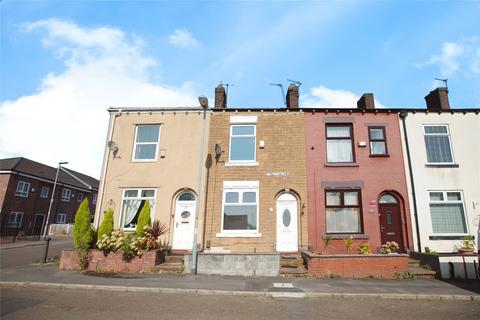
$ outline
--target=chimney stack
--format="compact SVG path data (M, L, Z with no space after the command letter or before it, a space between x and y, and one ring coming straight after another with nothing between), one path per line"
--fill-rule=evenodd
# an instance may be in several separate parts
M360 109L375 109L374 97L373 93L364 93L361 97L357 102L357 108Z
M445 87L439 87L432 91L426 96L425 97L427 108L429 110L435 111L444 110L450 110L450 108L448 96L448 89Z
M224 109L226 108L227 98L226 94L225 89L222 84L219 84L215 89L215 97L214 108L217 109Z
M290 84L287 90L286 99L287 105L287 109L294 110L295 110L299 108L299 87L293 83L291 84Z

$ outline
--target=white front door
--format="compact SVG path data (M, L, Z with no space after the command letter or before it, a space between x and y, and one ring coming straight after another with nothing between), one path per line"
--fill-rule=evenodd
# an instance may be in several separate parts
M191 250L193 245L193 238L195 219L196 209L196 205L195 196L191 193L182 193L176 202L174 222L174 228L172 245L172 249L181 250Z
M298 252L298 241L297 218L297 200L291 193L283 193L277 200L277 213L276 217L277 225L277 239L276 250L279 252Z

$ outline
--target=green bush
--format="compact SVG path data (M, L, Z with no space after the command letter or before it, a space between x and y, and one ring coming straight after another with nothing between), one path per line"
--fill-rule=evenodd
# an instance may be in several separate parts
M97 239L100 240L102 239L103 235L110 236L114 228L114 218L113 216L114 214L112 209L108 209L104 214L103 220L102 221L99 227L98 232Z
M149 202L147 199L144 203L140 213L138 219L136 227L136 235L140 237L144 235L144 226L149 225L150 225L151 221L150 216L150 207Z
M84 198L79 207L76 213L74 223L73 240L75 249L79 250L87 251L90 247L90 245L93 240L93 231L91 227L90 220L90 212L88 200L87 198Z

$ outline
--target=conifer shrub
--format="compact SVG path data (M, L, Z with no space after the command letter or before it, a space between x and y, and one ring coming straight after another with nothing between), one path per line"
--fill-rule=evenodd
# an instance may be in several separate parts
M110 236L114 229L114 216L113 218L114 213L112 209L111 208L105 212L104 215L103 219L99 227L98 232L97 238L99 242L103 237L104 235L108 237Z
M137 221L136 230L136 235L140 237L144 235L144 228L146 225L150 225L151 221L150 216L150 205L148 200L146 200L143 205Z
M93 233L90 222L90 212L88 199L84 198L79 207L76 213L74 221L73 242L78 254L79 264L82 270L86 269L88 265L88 250L93 240L94 240Z

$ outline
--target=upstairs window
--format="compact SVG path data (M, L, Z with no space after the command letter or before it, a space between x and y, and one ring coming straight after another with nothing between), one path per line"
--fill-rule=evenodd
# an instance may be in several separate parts
M375 156L387 155L387 148L385 131L385 127L369 127L368 130L369 130L370 150L370 155Z
M427 162L433 164L454 164L451 148L449 130L447 125L424 125L424 137L427 156Z
M84 197L83 193L80 193L80 191L77 195L77 202L81 202L82 201Z
M326 213L327 233L359 233L362 231L361 224L361 220L360 191L356 190L341 191L337 190L326 190Z
M69 202L70 201L71 191L70 189L64 188L63 188L61 196L61 200L65 202Z
M465 213L462 194L460 191L433 191L429 193L429 201L433 233L438 234L463 234L467 233L467 229L465 217Z
M30 183L22 181L18 181L15 195L18 196L24 197L28 197L29 192L30 188Z
M328 163L351 163L355 161L354 157L353 146L353 140L352 125L343 125L334 124L326 126L327 160Z
M93 194L92 197L92 204L96 204L97 200L97 194Z
M136 130L134 148L134 154L133 161L152 161L156 160L157 156L158 148L160 133L160 125L137 125Z
M8 217L8 227L11 228L16 228L21 226L22 221L23 217L23 213L19 212L11 212Z
M256 125L231 125L230 141L230 145L229 162L256 162Z
M47 187L43 187L41 188L40 197L44 198L48 198L49 190L49 188Z

